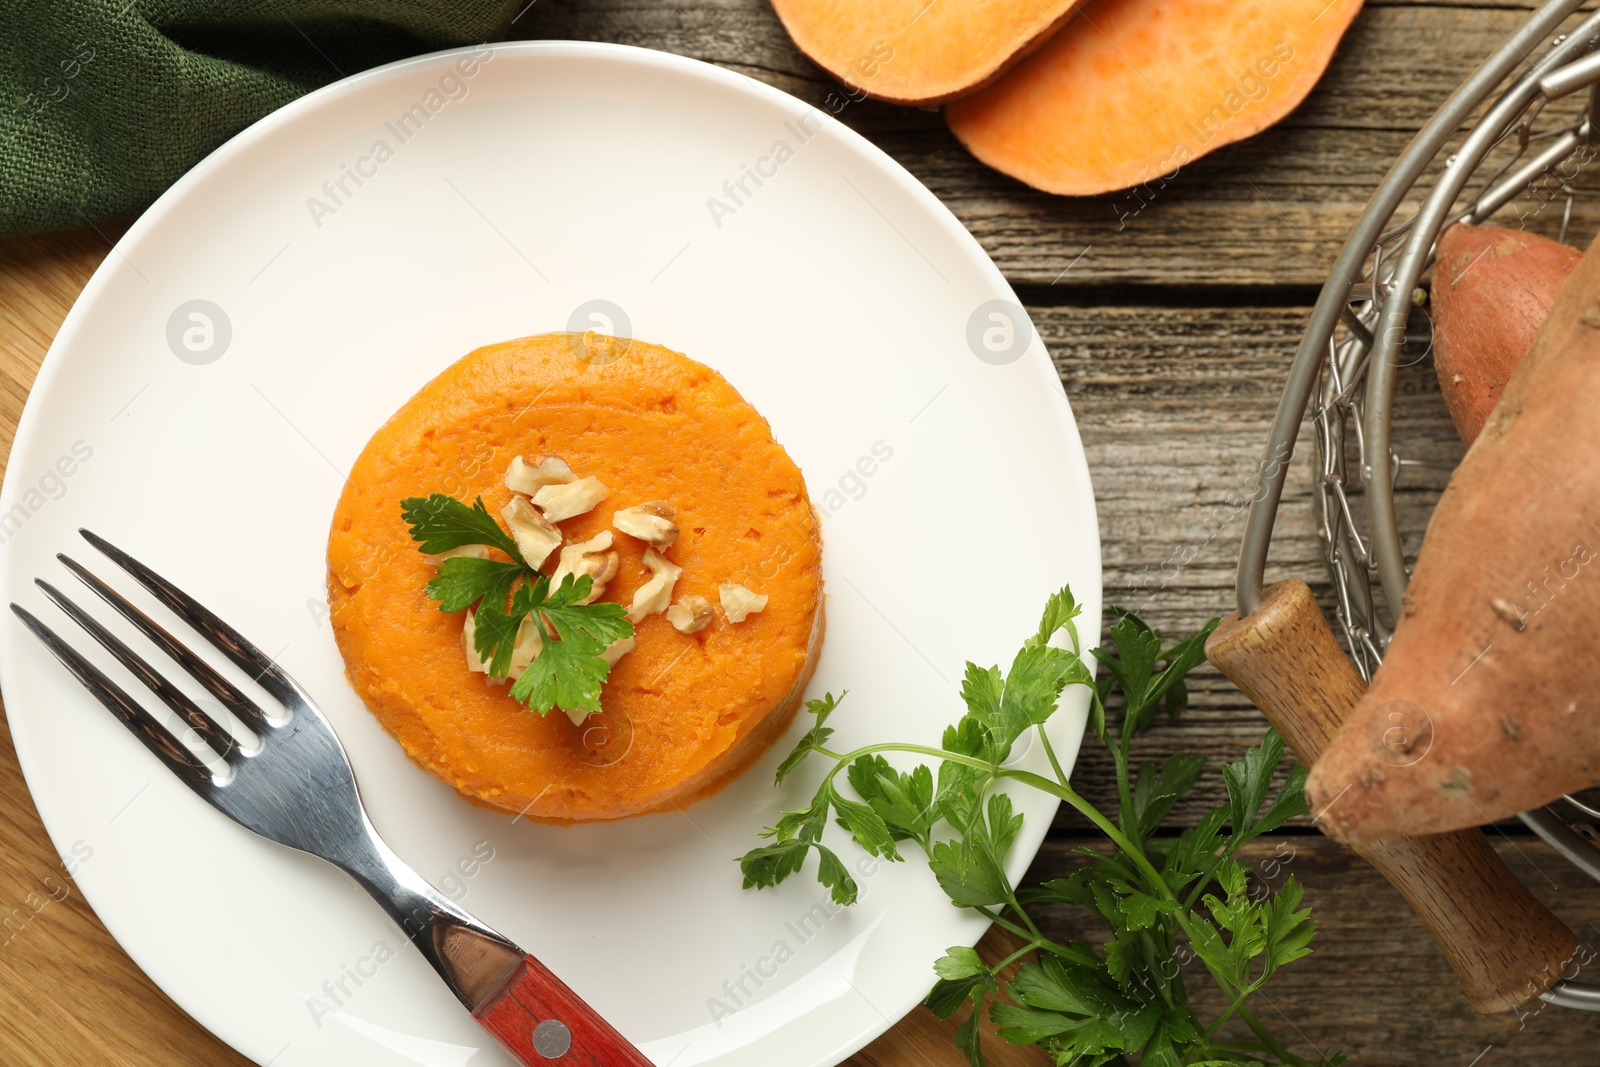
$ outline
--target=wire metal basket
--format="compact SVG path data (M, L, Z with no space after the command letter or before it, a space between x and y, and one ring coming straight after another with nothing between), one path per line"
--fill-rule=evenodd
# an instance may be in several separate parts
M1336 622L1358 671L1370 681L1394 630L1391 606L1401 604L1409 573L1395 500L1397 480L1407 466L1392 438L1397 376L1416 338L1421 278L1432 263L1436 237L1449 224L1485 222L1536 189L1549 201L1561 201L1560 235L1564 240L1582 190L1572 181L1585 164L1600 157L1600 12L1588 16L1567 33L1554 36L1584 0L1548 0L1462 85L1407 146L1373 194L1331 271L1294 358L1259 472L1259 487L1248 512L1237 582L1238 613L1247 617L1261 604L1268 551L1292 453L1308 412L1315 450L1314 493L1318 530L1334 593ZM1600 880L1600 850L1551 807L1521 814L1524 823L1570 861ZM1600 986L1561 980L1542 996L1553 1004L1600 1011ZM1568 797L1569 811L1594 819L1600 812Z

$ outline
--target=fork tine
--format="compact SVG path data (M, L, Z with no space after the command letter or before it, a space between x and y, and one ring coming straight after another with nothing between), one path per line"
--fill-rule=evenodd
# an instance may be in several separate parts
M272 728L265 712L254 702L204 660L176 639L172 634L102 580L65 554L58 554L57 559L76 577L122 615L169 658L191 675L220 702L254 730L261 732Z
M208 790L212 785L211 772L123 690L74 650L47 626L19 605L12 602L11 609L72 674L120 721L177 776L198 791Z
M225 758L237 758L238 743L231 733L211 718L182 691L157 672L142 658L91 616L52 585L42 579L35 579L36 583L50 599L104 647L145 686L186 722L215 752Z
M207 608L125 552L87 529L80 528L79 532L85 539L126 571L167 607L180 617L285 706L294 709L313 706L309 697L289 675L261 650Z

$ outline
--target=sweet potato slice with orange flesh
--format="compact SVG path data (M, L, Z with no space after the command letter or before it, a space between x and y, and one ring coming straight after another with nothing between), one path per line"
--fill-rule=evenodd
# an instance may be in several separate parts
M1595 418L1595 397L1600 394L1600 257L1590 248L1561 290L1550 316L1440 500L1422 544L1392 642L1367 694L1313 768L1305 790L1323 830L1355 843L1488 823L1600 782L1600 485L1600 421Z
M1434 365L1451 418L1464 443L1473 443L1554 305L1560 289L1581 258L1576 248L1531 233L1501 227L1458 224L1448 228L1438 237L1431 298L1434 335Z
M839 80L876 98L903 104L937 105L987 85L1064 24L1080 0L773 0L773 6L799 49Z
M1089 195L1122 189L1167 176L1209 151L1255 134L1280 120L1301 102L1325 70L1342 35L1361 7L1361 0L1097 0L1083 8L1065 27L995 84L946 108L949 127L979 160L1040 190L1067 195Z

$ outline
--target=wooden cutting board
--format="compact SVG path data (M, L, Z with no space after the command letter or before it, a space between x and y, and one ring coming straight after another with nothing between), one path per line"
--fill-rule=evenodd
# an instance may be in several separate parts
M0 1027L0 1062L12 1067L49 1067L90 1062L141 1067L248 1067L249 1061L209 1034L165 996L118 946L74 887L43 828L25 785L8 730L0 732ZM0 466L9 455L21 411L44 354L71 305L120 233L93 230L0 240ZM955 1067L967 1061L953 1046L954 1027L920 1006L847 1062L854 1067ZM1011 1046L987 1033L984 1052L993 1067L1048 1064L1049 1058L1036 1049ZM1013 951L1010 935L993 930L979 948L992 963Z

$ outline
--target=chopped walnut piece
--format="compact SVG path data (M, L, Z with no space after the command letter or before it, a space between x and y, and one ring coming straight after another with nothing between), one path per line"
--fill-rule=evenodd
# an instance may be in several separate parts
M637 589L626 616L635 626L647 616L663 612L670 604L675 583L683 569L675 565L651 548L646 548L643 561L653 576Z
M619 565L619 554L609 550L614 540L612 531L606 530L585 541L568 544L561 549L558 565L550 579L551 591L558 590L567 574L591 576L592 582L590 594L577 603L590 604L601 596L608 582L616 575Z
M601 653L601 658L613 666L625 654L633 649L636 643L636 637L631 636L615 641Z
M569 483L576 480L576 476L567 463L558 456L541 457L535 464L528 464L520 455L513 458L504 478L505 485L512 490L531 497L547 485Z
M490 558L489 550L487 546L479 544L465 545L436 554L428 554L423 557L429 565L437 567L450 558L466 557L486 560Z
M530 614L523 619L518 628L514 643L507 678L518 678L541 652L543 643L538 626Z
M560 531L523 496L513 495L501 512L519 549L528 565L537 570L554 550L562 544L563 537Z
M532 498L533 504L539 508L549 522L556 523L588 512L608 495L608 490L597 478L590 476L569 483L548 485L539 489Z
M475 612L469 608L465 613L465 618L462 634L462 642L469 670L479 673L488 673L489 666L481 657L475 647Z
M617 511L613 516L613 526L620 531L647 543L658 550L664 550L672 545L679 536L679 528L675 523L676 512L672 506L664 501L652 501Z
M751 614L762 611L768 603L768 596L756 594L744 586L733 583L724 583L719 586L719 597L726 617L730 623L741 623Z
M680 633L691 634L704 629L711 621L714 613L712 605L706 598L696 595L688 595L681 598L665 611L666 618Z

